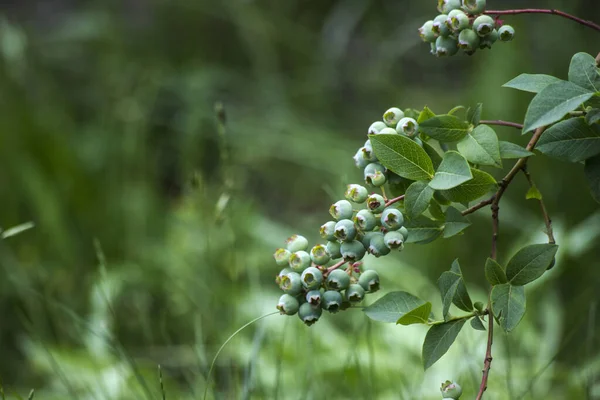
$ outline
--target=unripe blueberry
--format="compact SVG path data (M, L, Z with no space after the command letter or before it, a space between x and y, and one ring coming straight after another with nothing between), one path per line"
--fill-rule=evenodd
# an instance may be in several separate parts
M378 133L381 134L395 134L397 133L394 128L388 127L387 127L383 129Z
M393 107L389 109L383 114L383 120L387 126L391 127L395 127L399 120L403 118L404 116L404 112L397 107Z
M321 304L322 308L332 313L337 313L341 308L343 300L342 296L339 291L332 290L328 290L323 293Z
M367 198L367 206L372 212L377 213L381 212L384 210L385 206L385 200L381 195L374 193Z
M481 37L483 37L491 33L495 28L495 22L493 18L487 15L481 15L474 20L472 29Z
M433 21L433 26L432 31L437 35L442 37L446 37L450 35L451 32L449 28L447 27L446 22L448 15L446 14L439 14ZM438 41L440 40L436 41L436 46L437 44L439 48L439 46Z
M341 244L336 241L329 241L326 246L327 251L331 257L333 259L337 259L342 257L341 252Z
M423 147L423 142L420 138L415 136L411 139L421 147Z
M483 13L485 11L486 7L486 0L462 0L462 7L464 11L474 15Z
M287 267L285 268L284 268L279 272L278 277L280 278L288 273L293 272L293 270L291 268Z
M412 137L417 134L418 128L418 124L416 120L412 118L406 117L400 120L397 125L396 130L399 133L404 134L410 137Z
M436 56L440 57L447 56L451 56L455 55L458 51L458 43L455 38L439 36L436 41Z
M329 241L333 240L337 240L336 239L334 235L336 222L334 221L329 221L320 226L320 236L324 239Z
M360 185L356 184L347 185L345 194L345 198L350 201L357 203L361 203L365 202L368 196L368 192L366 188Z
M446 14L461 7L461 0L438 0L438 11L441 7L442 12Z
M345 271L340 269L337 269L330 272L326 280L326 285L328 289L340 291L348 288L350 284L350 278Z
M398 231L403 237L405 241L408 239L409 232L407 228L403 226Z
M322 310L321 307L317 307L313 306L309 303L303 303L300 307L298 313L300 319L308 326L313 324L318 321L318 320L322 314Z
M327 263L330 259L330 256L325 246L320 244L315 246L311 249L310 256L313 262L318 265L323 265Z
M292 270L296 272L302 272L311 265L311 256L305 251L298 251L291 254L289 261L289 265Z
M307 302L313 306L318 306L321 304L322 294L320 290L311 290L307 292L305 297Z
M371 293L375 292L379 289L380 285L379 276L377 272L373 270L366 270L359 276L358 283L366 292Z
M459 399L462 394L462 389L458 383L452 383L451 381L447 381L443 383L442 384L441 388L442 396L443 398L448 399Z
M370 211L366 209L362 209L355 215L354 221L357 227L361 230L366 232L371 231L376 227L377 219L374 214Z
M365 158L364 155L363 148L360 148L357 152L353 157L354 162L357 168L364 168L371 162Z
M339 240L346 242L354 240L356 237L357 231L353 221L348 219L344 219L336 223L334 235Z
M396 208L390 207L384 210L381 216L381 222L382 226L389 230L394 231L398 229L403 226L404 222L404 217L401 211Z
M479 46L480 49L484 49L486 48L491 49L493 44L497 41L499 36L498 32L495 28L492 32L485 36L485 37L481 38Z
M369 249L370 243L372 239L375 235L381 235L383 238L383 233L378 231L374 231L376 232L365 232L361 238L360 239L361 242L365 248L365 249Z
M433 31L433 22L434 21L430 20L426 22L418 29L418 31L420 36L423 41L426 42L432 43L436 41L437 36Z
M304 237L300 235L295 234L286 240L287 248L290 252L294 252L302 250L307 250L308 248L308 240Z
M367 165L364 170L364 174L365 178L369 175L375 174L377 172L385 173L385 168L382 164L374 162Z
M481 40L477 33L471 29L465 29L460 32L458 39L458 47L468 52L476 50L479 46Z
M353 206L349 201L345 200L340 200L335 203L330 207L329 211L333 218L339 221L339 220L348 219L352 218L353 212Z
M298 312L300 305L298 301L295 297L291 295L286 293L280 297L276 308L281 312L279 314L292 315Z
M350 242L343 242L340 249L343 259L347 261L357 261L362 259L366 253L366 249L360 241L355 240Z
M384 236L384 240L387 247L388 247L392 250L397 250L402 251L404 247L404 238L400 232L396 231L389 231L391 232L387 232Z
M503 25L503 26L499 28L498 33L500 41L506 42L510 41L514 38L515 32L514 28L512 26L508 25Z
M383 233L381 233L372 236L368 249L368 252L376 257L384 256L390 253L391 250L386 246Z
M365 183L372 186L377 187L383 186L386 183L387 179L385 173L378 171L377 172L365 176Z
M314 267L310 267L303 271L301 276L302 284L306 289L311 290L318 289L321 285L323 281L323 277L322 273L318 268Z
M281 248L280 248L275 251L274 255L273 255L277 265L279 266L283 266L288 264L291 253L289 250Z
M449 13L446 22L447 26L455 33L462 31L463 29L467 29L470 25L470 21L468 16L461 10L457 10L455 9Z
M365 294L365 290L364 289L361 285L357 284L351 284L347 290L346 291L346 297L350 303L357 303L361 302L364 298Z
M371 124L368 130L368 134L376 134L380 133L381 130L387 127L387 125L382 121L376 121Z
M300 275L295 272L291 272L281 277L279 285L280 289L286 293L295 296L301 293L303 287Z
M362 157L370 163L373 162L377 161L377 157L376 157L371 145L370 141L366 141L368 142L359 150L362 152Z

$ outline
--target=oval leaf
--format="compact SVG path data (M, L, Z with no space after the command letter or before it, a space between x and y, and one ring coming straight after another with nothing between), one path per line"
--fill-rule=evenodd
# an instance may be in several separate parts
M443 238L448 238L457 235L471 225L470 221L462 215L462 213L455 208L450 206L446 211L445 216L445 225L443 233Z
M479 318L479 317L475 316L477 317L472 318L470 323L473 329L481 331L485 331L486 329L485 327Z
M596 92L600 92L600 69L596 67L596 62L593 56L583 52L581 52L574 55L571 60L568 76L569 81L586 89Z
M391 323L396 323L400 318L423 305L426 302L419 298L403 291L399 291L395 292L390 292L371 305L363 309L363 310L368 317L376 321Z
M442 156L440 155L436 149L426 142L423 143L423 148L427 154L428 154L432 161L435 170L436 169L437 169L441 163L442 159Z
M449 151L445 153L442 161L429 185L432 188L436 190L447 190L458 186L465 182L470 181L473 177L468 162L461 154L455 151Z
M427 333L423 345L422 352L423 364L425 369L430 367L446 353L456 338L466 321L465 319L461 319L437 325L432 326Z
M378 135L369 135L370 140L376 155L380 163L393 172L404 178L415 180L419 180L432 179L434 172L433 165L431 160L425 151L415 142L407 137L396 134L380 134Z
M447 319L450 305L453 304L460 309L467 312L473 310L473 305L464 282L463 277L458 260L454 260L450 271L443 272L438 280L438 285L442 300L443 308L443 318Z
M478 103L474 108L470 108L467 112L467 120L473 125L478 125L480 121L482 112L482 103Z
M486 125L478 125L473 131L469 133L461 141L457 143L457 149L468 161L474 164L485 165L500 167L502 166L498 138L496 132L490 127Z
M435 191L430 187L426 181L417 181L410 185L406 192L404 200L405 209L410 219L411 218L415 218L423 213L428 207Z
M515 328L521 320L525 312L526 306L525 290L523 286L513 286L509 284L502 284L493 287L491 293L491 299L492 311L496 319L505 332L509 332Z
M493 286L506 283L508 282L504 269L496 261L491 258L487 258L485 266L485 275L488 282Z
M521 286L531 282L540 277L547 269L558 250L558 246L553 244L536 244L523 247L512 257L507 266L506 271L506 276L510 285Z
M431 313L432 304L429 302L427 302L405 314L397 320L397 324L405 325L420 324L426 324Z
M511 88L519 90L528 92L537 93L544 89L548 85L559 82L563 81L553 76L541 74L524 74L526 73L520 75L503 85L503 87Z
M536 147L542 153L555 158L571 162L578 162L583 161L600 153L600 125L588 125L585 121L583 117L579 118L571 118L560 122L554 125L544 132L539 141Z
M416 218L410 219L405 225L409 233L408 238L405 242L408 243L427 244L438 238L441 234L443 227L440 222L430 219L422 215L421 215Z
M600 156L595 156L597 157L590 158L586 160L584 170L586 179L592 196L596 202L600 203Z
M495 188L497 184L495 179L489 174L480 170L474 169L472 167L471 172L474 178L459 186L452 189L443 191L442 194L451 201L461 203L467 203L476 200Z
M500 154L501 158L506 159L513 159L529 157L535 154L518 145L510 142L503 141L499 141L499 146Z
M455 116L451 115L440 115L426 120L419 125L419 130L432 138L442 142L451 142L458 141L465 137L468 132L470 125L466 122Z

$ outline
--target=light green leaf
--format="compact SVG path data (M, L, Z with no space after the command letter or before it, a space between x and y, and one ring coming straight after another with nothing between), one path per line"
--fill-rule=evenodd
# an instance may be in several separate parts
M454 260L450 271L443 272L438 280L438 287L441 295L443 307L443 318L447 319L450 306L452 304L464 311L470 311L473 309L473 305L465 285L458 260Z
M481 331L485 331L486 329L485 327L479 318L480 317L475 316L475 317L471 319L470 323L473 329Z
M3 231L0 230L0 239L5 239L19 234L27 230L31 229L35 226L33 222L27 222L7 229Z
M428 210L431 216L432 217L437 220L445 221L445 216L444 212L441 208L440 204L436 201L431 201Z
M470 163L481 165L488 165L498 167L502 166L500 154L498 138L496 133L492 128L487 125L477 125L473 131L467 134L467 136L457 143L457 149Z
M569 69L568 77L569 81L579 86L594 92L600 92L600 69L596 67L596 62L593 56L583 52L579 52L572 57Z
M542 153L561 160L572 162L579 162L596 155L600 153L600 125L589 125L585 122L583 117L578 118L571 118L556 124L551 127L543 133L536 147Z
M435 148L426 142L423 143L423 148L425 151L429 156L432 161L435 170L436 169L437 169L441 163L442 159L442 157Z
M465 182L470 181L473 177L468 162L461 154L455 151L449 151L444 154L443 159L433 178L429 183L430 187L436 190L448 190L460 185Z
M432 304L430 302L426 302L420 306L408 312L401 317L397 320L397 324L405 325L420 324L426 324L431 313Z
M504 269L496 261L491 258L487 258L485 266L485 275L488 282L493 286L506 283L508 282Z
M454 115L459 112L461 111L465 111L466 110L465 106L460 105L452 108L447 114L450 115Z
M513 286L507 283L494 286L491 292L491 299L492 311L496 319L505 332L510 332L516 327L521 320L525 312L526 306L525 291L523 286Z
M405 243L413 243L424 244L429 243L438 238L441 234L443 227L440 222L428 218L422 215L421 215L416 218L410 219L405 225L409 233L408 239L406 239Z
M535 185L532 185L528 190L526 194L526 198L527 200L532 199L542 200L542 195L541 193Z
M518 145L510 142L504 141L499 141L500 156L504 159L514 159L532 156L535 154Z
M444 238L448 238L458 234L464 230L471 225L470 221L462 215L460 211L455 208L451 206L446 210L445 217L445 225L443 235Z
M471 108L467 111L467 120L473 125L478 125L481 119L482 109L482 103L478 103L475 107Z
M427 333L423 344L422 355L424 368L426 369L430 367L446 353L455 340L466 321L465 319L461 319L441 324L432 326Z
M540 277L547 269L558 250L558 246L553 244L536 244L526 246L521 249L512 257L507 266L506 271L506 276L510 284L514 286L521 286L531 282Z
M575 110L582 104L593 96L594 92L567 81L562 81L549 85L537 94L532 100L526 113L523 130L523 134L540 127L549 125L562 119L568 113Z
M403 291L397 291L388 293L369 306L363 309L363 310L368 317L376 321L391 323L395 323L400 320L403 316L427 303L425 301L413 295Z
M417 123L420 124L425 121L431 118L435 117L435 113L433 113L426 105L419 115L417 119Z
M419 125L419 130L432 138L442 142L452 142L461 140L468 132L470 125L466 122L457 117L450 115L439 115L425 121Z
M486 194L490 191L495 189L497 184L494 178L486 172L471 168L471 172L473 176L473 179L459 186L452 189L443 191L442 194L450 200L454 202L463 203L467 203L475 200Z
M600 156L596 156L586 160L584 170L586 179L592 196L596 202L600 203Z
M425 151L414 141L402 135L392 134L379 134L377 135L369 135L370 140L376 155L380 163L393 172L400 176L408 179L417 180L432 179L434 172L433 165L431 160Z
M427 181L416 181L410 185L406 192L404 201L405 209L410 219L411 218L415 218L424 212L428 207L435 191L429 186Z
M544 89L548 85L559 82L564 82L557 77L541 74L524 74L526 73L520 75L503 85L503 87L511 88L519 90L528 92L537 93Z

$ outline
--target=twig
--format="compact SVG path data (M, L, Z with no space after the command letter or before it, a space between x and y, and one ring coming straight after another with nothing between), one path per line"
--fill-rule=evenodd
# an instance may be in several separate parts
M385 206L386 207L387 207L395 203L404 199L405 197L405 195L402 195L397 197L386 201Z
M341 260L332 266L328 268L325 272L326 276L327 275L334 270L337 269L342 266L347 262L343 260Z
M552 222L550 218L544 203L543 198L539 198L539 202L542 213L546 227L546 233L548 237L548 241L551 245L556 243L553 233ZM535 187L535 183L534 183L530 174L525 166L522 171L528 181L530 187Z
M493 125L503 126L512 127L519 129L523 129L523 125L518 123L508 121L498 120L480 120L479 122L480 124Z
M462 215L465 216L474 212L486 206L491 204L494 200L495 196L495 193L493 196L488 199L484 200L477 204L467 209L462 212Z
M600 25L596 24L591 21L585 20L559 10L553 9L515 9L511 10L488 10L484 12L484 14L493 15L505 15L528 14L550 14L560 16L571 20L595 30L600 31Z

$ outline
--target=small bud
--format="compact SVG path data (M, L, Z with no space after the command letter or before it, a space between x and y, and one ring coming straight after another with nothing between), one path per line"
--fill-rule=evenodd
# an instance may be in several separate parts
M360 185L356 184L351 184L347 186L345 194L346 199L355 203L361 203L365 202L368 197L368 192L366 188Z
M286 240L287 248L290 252L294 252L302 250L307 250L308 248L308 240L304 237L300 235L295 234Z
M329 211L333 218L337 220L348 219L352 218L353 212L353 206L349 201L345 200L340 200L332 205Z
M285 315L293 315L297 313L299 309L300 305L297 299L291 295L286 293L280 297L276 308L280 311L280 314Z
M498 36L501 42L507 42L513 40L515 33L515 31L513 27L509 25L504 25L498 29Z
M383 114L383 120L387 126L391 127L395 127L399 120L403 118L404 118L404 112L398 108L394 107L389 109Z

